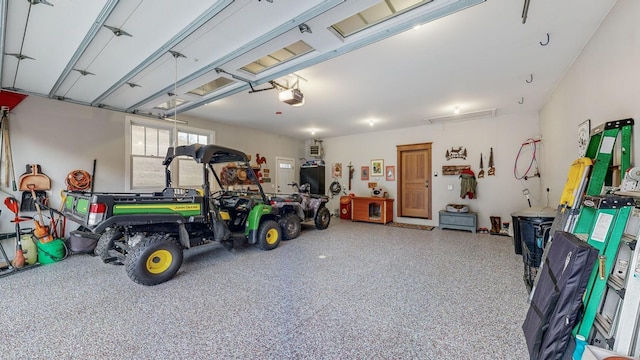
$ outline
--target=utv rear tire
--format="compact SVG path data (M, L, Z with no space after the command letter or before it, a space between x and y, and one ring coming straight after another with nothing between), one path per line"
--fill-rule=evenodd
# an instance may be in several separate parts
M328 227L330 223L331 215L328 209L324 206L323 206L319 208L317 212L314 220L316 228L320 230L324 230Z
M183 261L183 252L181 246L167 235L154 234L147 237L134 246L126 261L126 267L127 273L131 280L139 284L146 285L156 285L169 280L175 275L180 268Z
M280 218L279 224L282 230L282 240L289 240L294 239L298 237L301 231L301 223L299 217L294 213L289 213Z
M115 255L123 255L119 254L113 254L112 250L114 249L114 242L122 237L123 235L121 231L117 229L108 228L103 232L98 241L94 250L94 254L100 257L103 262L108 263L113 263L117 264L120 262L114 262Z
M281 229L277 222L273 220L266 220L259 226L258 237L258 247L262 250L271 250L276 248L279 244L281 240L282 236Z

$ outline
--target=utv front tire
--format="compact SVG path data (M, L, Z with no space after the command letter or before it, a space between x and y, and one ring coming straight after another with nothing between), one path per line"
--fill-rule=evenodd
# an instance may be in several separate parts
M289 213L280 218L279 224L282 229L282 240L289 240L294 239L298 237L301 231L301 223L299 217L294 213Z
M131 280L139 284L146 285L156 285L169 280L175 275L180 268L183 261L183 254L181 246L167 235L155 234L145 238L133 247L131 253L127 256L126 267L127 273Z
M277 222L273 220L266 220L259 226L258 237L258 247L262 250L271 250L276 248L279 244L282 238L281 229Z
M114 244L116 240L120 239L123 235L121 231L117 229L109 228L103 232L98 241L94 250L94 254L100 257L102 261L106 263L110 263L121 264L118 260L122 261L123 255L118 253L114 250Z
M323 206L319 208L317 212L314 220L316 228L320 230L324 230L328 227L330 223L331 215L328 209L324 206Z

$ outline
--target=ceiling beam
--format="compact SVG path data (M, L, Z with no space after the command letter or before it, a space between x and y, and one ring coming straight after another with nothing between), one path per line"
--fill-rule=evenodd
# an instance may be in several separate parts
M7 0L0 0L0 87L2 86L3 70L5 43L6 28L6 24L8 8Z
M62 72L49 93L49 97L53 98L64 81L73 69L80 58L84 53L99 31L113 11L119 2L119 0L110 0L102 9L89 31L85 36L72 57Z
M95 106L97 105L123 85L130 81L134 77L170 50L219 13L232 3L235 0L226 0L212 6L171 39L122 78L111 86L111 87L91 102Z
M176 87L181 86L210 72L220 67L224 64L270 41L313 18L344 2L346 0L333 0L326 1L303 13L299 16L282 24L265 34L251 41L184 78L177 82ZM163 96L169 91L174 88L174 84L172 84L128 108L127 111L131 111L149 102L158 97ZM209 99L198 102L200 104L209 102L212 100Z
M339 48L324 53L310 59L297 64L288 66L284 65L282 69L266 77L253 82L254 85L259 85L278 78L283 77L297 71L307 68L325 61L395 35L413 28L415 25L427 23L432 21L449 15L486 1L487 0L458 0L433 11L429 11L408 21L403 21L391 27L382 29L373 34L347 44ZM191 102L177 109L179 113L185 112L211 102L238 93L238 89L233 89L226 93L196 102Z

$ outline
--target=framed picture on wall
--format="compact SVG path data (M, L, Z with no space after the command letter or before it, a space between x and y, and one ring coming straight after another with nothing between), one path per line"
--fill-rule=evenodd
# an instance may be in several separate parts
M369 180L369 167L367 166L362 166L361 169L361 180Z
M375 159L377 160L371 160L371 175L372 177L377 176L384 176L384 161L380 159Z
M578 136L577 141L578 157L583 157L585 156L590 139L590 120L588 119L581 123L578 127Z
M387 181L395 181L395 166L386 166L385 171L385 177Z

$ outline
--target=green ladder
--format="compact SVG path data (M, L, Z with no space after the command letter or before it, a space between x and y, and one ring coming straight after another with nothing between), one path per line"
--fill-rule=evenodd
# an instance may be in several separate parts
M629 217L635 206L635 202L632 198L619 196L585 196L579 217L574 230L574 234L598 250L599 255L594 269L591 273L583 299L585 308L582 319L574 329L574 335L579 334L589 339L594 322L599 310L604 291L606 288L609 275L615 262L620 242L626 229Z
M599 256L595 267L590 276L583 299L585 308L582 319L574 329L573 333L589 338L607 285L608 276L615 261L621 239L625 231L629 217L635 206L635 202L632 198L617 196L601 196L605 185L613 185L613 172L612 163L618 137L620 137L620 163L619 172L621 179L631 166L631 137L634 120L629 118L604 123L591 130L589 142L585 156L594 160L583 200L576 220L572 230L574 234L598 250Z
M634 120L630 118L616 121L607 122L598 126L591 131L589 144L585 156L594 160L594 162L591 173L586 192L586 196L596 196L601 194L605 184L611 185L613 172L611 166L616 141L619 134L621 138L620 147L620 173L622 178L626 172L631 166L631 137Z
M593 164L582 163L582 168L587 168L580 171L580 176L575 172L570 171L569 176L574 177L574 181L580 184L572 184L576 188L572 198L573 203L561 203L557 209L548 242L542 255L541 268L546 259L555 231L560 230L568 231L577 235L583 233L583 237L586 242L590 232L596 216L596 212L592 210L584 210L584 205L579 203L584 191L585 196L597 196L601 194L605 184L611 185L613 178L613 170L611 166L616 142L620 135L620 173L622 177L631 166L631 137L634 120L629 118L604 123L591 130L585 157L593 160ZM529 301L533 298L535 287L541 273L539 268L531 293L530 291ZM575 161L572 167L581 163L582 158Z

